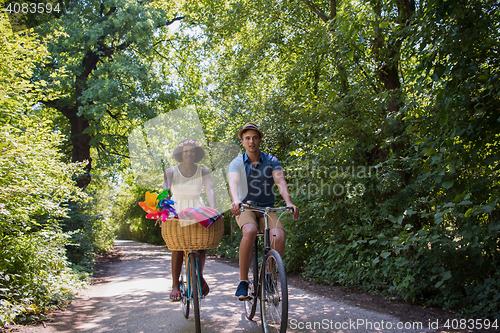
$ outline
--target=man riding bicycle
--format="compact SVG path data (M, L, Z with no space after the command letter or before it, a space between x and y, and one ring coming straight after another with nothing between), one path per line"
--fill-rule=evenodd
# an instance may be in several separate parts
M275 200L273 190L273 184L277 185L280 193L288 207L293 207L293 219L297 219L299 215L299 209L293 204L280 162L275 156L261 152L259 148L263 134L254 123L249 122L237 133L246 151L243 155L238 156L231 162L228 175L230 195L232 199L231 212L236 216L236 220L242 231L243 235L240 245L239 254L240 280L235 296L242 301L248 298L248 272L253 254L253 247L259 227L263 230L264 218L259 212L249 211L240 212L240 204L251 201L256 205L262 207L274 207ZM271 247L283 255L285 244L285 233L276 213L272 212L269 216L269 222L271 242Z

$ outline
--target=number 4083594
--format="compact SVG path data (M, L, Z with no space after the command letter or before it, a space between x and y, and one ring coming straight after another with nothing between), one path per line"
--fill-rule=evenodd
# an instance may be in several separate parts
M481 319L451 319L453 320L448 319L443 326L448 329L487 329L485 330L493 329L497 330L499 326L497 320Z
M36 14L36 13L40 14L44 13L49 14L53 12L59 13L61 11L59 7L59 3L54 4L48 3L24 3L10 2L3 10L4 12L12 14L29 14L27 13Z

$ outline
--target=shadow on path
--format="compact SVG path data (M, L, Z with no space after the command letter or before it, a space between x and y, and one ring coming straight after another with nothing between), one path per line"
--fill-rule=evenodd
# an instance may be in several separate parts
M171 333L194 332L193 314L187 321L183 316L181 303L170 303L168 298L171 285L170 266L171 251L162 246L119 240L114 242L121 255L121 261L104 263L100 266L102 271L96 273L97 278L92 286L81 293L66 310L56 313L46 327L41 326L20 328L17 332L69 332L146 332L167 332ZM407 329L397 330L398 319L392 317L372 312L310 294L300 289L289 287L289 328L287 332L336 332L351 333L358 332L425 332L426 322L415 330ZM218 333L223 332L262 332L258 311L253 321L247 320L244 315L243 303L234 298L234 292L239 279L238 269L207 258L205 277L211 289L207 298L202 300L201 311L202 331ZM387 323L391 323L391 329L387 329Z

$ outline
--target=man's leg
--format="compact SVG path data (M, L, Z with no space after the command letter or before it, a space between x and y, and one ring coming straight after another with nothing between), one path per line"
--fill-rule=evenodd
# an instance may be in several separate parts
M240 280L248 280L248 273L251 262L253 255L253 247L257 233L257 225L253 223L248 223L243 225L241 229L243 234L240 244L239 255Z
M284 230L280 228L272 228L274 229L270 229L270 238L271 248L276 250L280 255L280 256L284 256L283 255L285 247L286 239Z
M241 229L243 234L240 244L239 255L240 279L235 296L241 300L245 300L248 299L248 273L253 255L253 248L258 230L257 222L258 222L255 212L248 211L244 211L236 218L238 225Z
M286 240L285 232L282 224L279 220L278 215L274 212L269 213L268 222L270 230L269 235L271 249L275 249L282 257L284 252ZM263 231L265 223L264 217L261 217L259 222Z

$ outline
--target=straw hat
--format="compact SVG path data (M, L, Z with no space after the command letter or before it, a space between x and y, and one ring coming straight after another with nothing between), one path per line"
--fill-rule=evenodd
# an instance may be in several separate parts
M249 130L253 130L257 131L260 135L260 138L264 137L263 136L263 134L255 124L251 122L247 122L243 127L238 133L238 137L241 139L242 139L242 135L244 131Z

